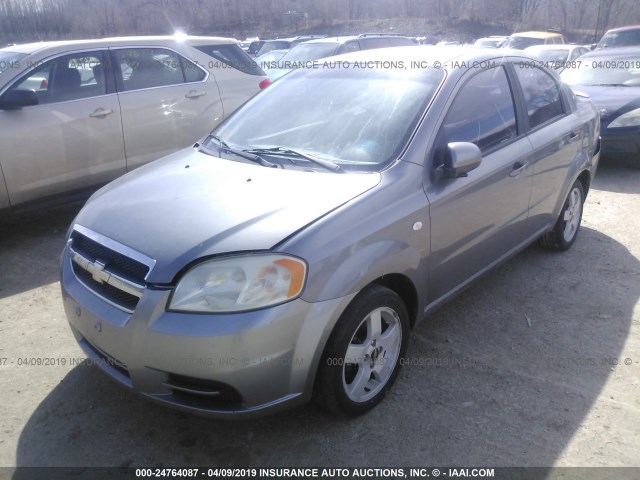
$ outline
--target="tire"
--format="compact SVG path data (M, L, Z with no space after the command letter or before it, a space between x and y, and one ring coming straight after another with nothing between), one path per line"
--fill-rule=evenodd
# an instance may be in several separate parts
M378 285L372 285L358 294L339 319L327 343L319 369L314 390L314 400L327 410L340 416L357 416L366 413L381 401L396 379L408 344L409 326L409 318L406 307L398 295L388 288Z
M542 247L553 250L564 251L569 249L576 240L580 226L585 198L584 192L584 188L580 180L576 180L571 188L567 198L564 203L559 217L552 231L548 232L540 238L539 242Z

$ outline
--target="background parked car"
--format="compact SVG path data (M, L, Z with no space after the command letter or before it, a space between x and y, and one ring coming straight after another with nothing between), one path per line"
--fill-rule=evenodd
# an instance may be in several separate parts
M348 36L328 37L304 42L291 49L279 59L277 68L267 69L267 75L271 80L275 80L301 65L320 59L351 52L389 47L408 46L415 45L412 39L404 36L381 34L363 34L356 36Z
M575 68L567 68L560 77L576 92L588 95L599 109L601 120L602 158L616 158L634 167L640 167L640 47L628 47L624 48L595 50L582 56L580 65Z
M561 33L549 31L529 31L514 33L503 42L502 47L516 49L523 49L535 45L548 45L563 44L567 43L564 37Z
M266 53L255 58L254 61L265 71L269 69L277 68L277 63L289 50L281 49L283 50L272 50Z
M256 56L260 56L273 50L288 50L296 46L301 43L306 41L324 37L324 35L304 35L306 36L301 36L268 40L264 41L261 47L256 54Z
M63 201L82 196L122 174L150 161L194 143L259 90L259 83L265 79L263 70L253 64L234 40L209 37L141 37L134 38L34 43L0 50L0 64L13 66L3 70L0 76L0 165L4 179L0 183L0 210L19 207L46 200Z
M565 44L563 45L535 45L524 49L526 53L541 61L547 68L551 68L560 72L572 62L590 50L586 46Z
M255 57L260 49L264 44L266 40L254 40L256 41L252 41L249 45L246 53L251 57Z
M596 49L609 48L616 48L630 46L640 46L640 25L628 26L616 28L607 31L595 47Z
M325 408L343 415L361 415L381 401L397 377L413 326L472 281L539 238L545 247L566 251L577 239L584 201L598 164L598 112L587 98L578 99L549 70L522 62L530 57L486 49L406 47L353 53L341 57L351 68L298 69L250 100L196 148L186 149L120 178L93 195L72 223L61 263L64 308L75 338L94 364L124 386L164 405L218 417L247 416L279 410L316 398ZM352 68L358 62L388 63L388 68Z
M479 38L474 42L474 46L485 47L492 47L497 48L501 47L503 43L507 38L506 36L488 36L490 37Z

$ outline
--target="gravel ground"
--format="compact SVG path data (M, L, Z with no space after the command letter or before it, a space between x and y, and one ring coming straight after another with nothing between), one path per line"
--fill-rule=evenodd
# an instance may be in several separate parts
M0 225L0 466L166 466L187 465L220 466L412 466L429 465L475 466L640 466L640 190L640 171L603 164L586 202L582 229L573 248L564 254L551 253L532 246L488 275L415 328L408 350L409 362L386 400L366 416L348 421L333 419L313 405L259 420L222 422L181 413L151 403L114 384L94 366L78 364L84 356L72 337L63 312L58 279L59 261L66 230L79 207L75 206L1 221ZM24 365L30 359L50 359L46 365Z

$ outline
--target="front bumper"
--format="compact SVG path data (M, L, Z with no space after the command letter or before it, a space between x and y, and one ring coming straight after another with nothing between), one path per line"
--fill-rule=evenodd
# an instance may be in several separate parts
M184 410L216 417L245 416L269 413L309 401L312 393L314 377L326 340L342 312L355 295L312 304L298 299L285 304L253 312L216 315L169 312L165 310L171 290L146 288L133 313L128 313L106 302L78 281L72 270L68 246L63 254L61 286L65 311L72 330L79 344L92 361L111 377L132 390L153 400Z

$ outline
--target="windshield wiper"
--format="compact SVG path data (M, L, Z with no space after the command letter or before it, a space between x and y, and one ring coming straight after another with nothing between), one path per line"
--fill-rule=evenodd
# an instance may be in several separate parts
M631 85L615 83L603 83L599 84L596 84L592 86L603 86L620 87L630 87Z
M224 153L229 153L253 162L265 167L272 168L283 168L282 166L268 161L259 155L260 154L253 153L247 150L243 150L230 147L228 144L215 135L209 135L205 141L204 144L208 143L210 139L214 140L220 145L219 150ZM203 145L199 148L209 154L214 152Z
M323 159L310 154L286 147L277 146L279 147L259 148L244 150L244 152L254 154L271 154L285 156L291 156L304 159L312 163L320 166L335 173L344 173L344 170L339 165L328 160Z

